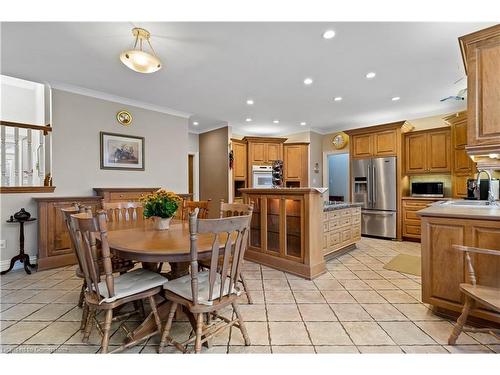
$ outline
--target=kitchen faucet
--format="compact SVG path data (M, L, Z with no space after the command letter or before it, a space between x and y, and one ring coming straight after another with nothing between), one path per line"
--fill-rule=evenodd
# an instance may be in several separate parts
M491 174L488 170L482 169L480 170L479 170L477 174L477 178L475 190L475 194L478 199L479 199L480 195L480 176L483 171L487 174L489 182L488 193L488 199L489 205L496 205L496 203L492 190L492 178Z

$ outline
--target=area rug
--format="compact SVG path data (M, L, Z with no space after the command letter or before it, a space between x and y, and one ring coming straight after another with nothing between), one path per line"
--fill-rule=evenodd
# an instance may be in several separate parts
M397 271L402 273L411 274L417 276L421 276L421 257L403 254L399 254L386 264L385 264L383 268L388 270Z

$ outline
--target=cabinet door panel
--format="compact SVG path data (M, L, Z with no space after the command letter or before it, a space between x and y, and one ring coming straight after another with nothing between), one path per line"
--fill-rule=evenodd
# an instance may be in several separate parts
M247 172L247 149L245 144L233 142L233 150L234 162L233 173L234 179L241 180L245 180L247 175L246 170Z
M281 145L279 144L268 143L266 146L267 150L267 161L272 162L270 161L278 160L282 160L280 149Z
M467 145L467 124L466 120L461 122L454 125L453 134L454 137L453 142L455 147L463 147Z
M353 153L353 157L369 157L373 155L373 137L370 133L365 135L353 135L352 137Z
M497 43L479 49L477 56L477 69L476 71L479 76L479 84L476 88L476 105L478 105L479 116L477 118L478 122L479 137L496 137L498 143L500 136L500 129L499 125L500 121L500 73L500 37Z
M453 197L458 198L466 198L467 196L467 179L472 178L472 176L467 174L465 175L453 175L452 183L453 189Z
M301 148L298 144L297 146L285 146L285 157L284 159L285 179L300 179L302 175L302 155Z
M454 172L457 173L468 173L466 172L472 173L473 163L472 159L470 158L465 149L455 149L454 152Z
M427 141L426 134L417 134L413 135L407 135L405 138L405 166L407 174L422 173L426 172L427 167L426 166Z
M266 152L266 144L264 143L253 143L251 144L252 150L252 162L257 163L263 163L267 161Z
M428 164L427 168L429 172L448 172L451 170L450 155L451 150L450 139L450 131L444 131L442 132L433 132L428 134L427 157Z
M374 139L375 155L378 156L396 155L397 145L397 134L395 130L389 130L391 131L386 131L374 134Z

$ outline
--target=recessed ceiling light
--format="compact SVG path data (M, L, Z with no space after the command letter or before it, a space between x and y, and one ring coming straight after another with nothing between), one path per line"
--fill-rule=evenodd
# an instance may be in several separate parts
M250 118L246 118L245 120L246 122L250 122L253 120Z
M300 124L301 126L305 126L308 124L305 122L301 122Z
M195 126L198 126L199 124L199 122L195 122L197 121L193 122L194 127Z
M247 105L253 105L254 104L254 100L250 99L249 98L246 102Z
M366 74L366 78L369 79L373 79L376 75L376 73L374 72L370 72Z
M305 78L304 80L304 84L307 85L311 85L313 83L313 79L311 78Z
M335 31L333 30L328 30L323 33L323 38L326 39L331 39L335 37Z
M273 123L278 124L279 122L279 120L273 120Z
M341 97L336 97L335 96L334 101L342 101L343 98Z
M399 101L400 99L401 98L397 96L395 97L394 97L390 100L395 101Z

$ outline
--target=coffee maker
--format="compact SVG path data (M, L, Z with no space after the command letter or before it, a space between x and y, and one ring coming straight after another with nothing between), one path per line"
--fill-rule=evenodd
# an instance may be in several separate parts
M477 185L477 179L467 179L467 199L473 200L477 200L478 198L475 192ZM479 200L488 200L489 183L489 179L481 179L479 189ZM500 188L499 179L491 179L492 189L492 193L495 200L499 199Z

